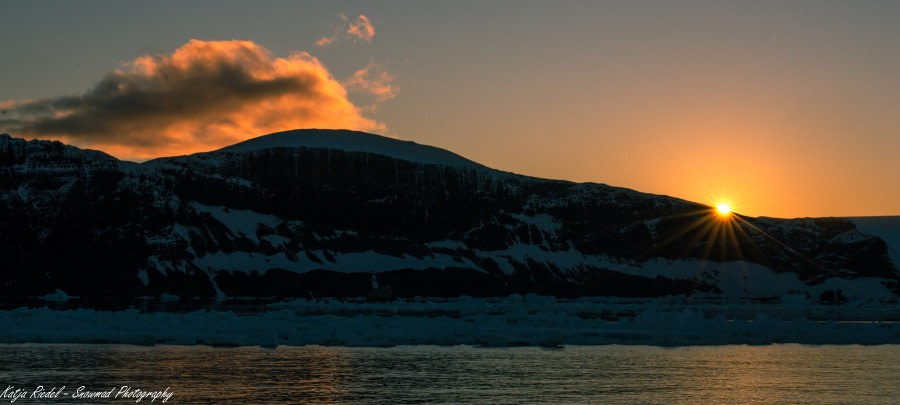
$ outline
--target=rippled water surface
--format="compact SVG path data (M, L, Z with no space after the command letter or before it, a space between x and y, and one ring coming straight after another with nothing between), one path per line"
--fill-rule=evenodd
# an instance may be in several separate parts
M666 348L642 346L578 346L551 350L535 348L495 348L415 346L386 348L345 348L341 347L215 348L203 346L153 346L20 344L0 346L0 390L9 387L33 391L38 384L50 388L65 385L67 389L53 403L135 403L135 399L74 399L70 396L80 385L91 391L117 390L124 385L149 392L168 389L173 395L167 403L520 403L739 403L897 403L900 399L900 346L817 346L791 345L751 346L705 346ZM21 398L15 403L39 403L35 399ZM150 396L139 403L151 403Z

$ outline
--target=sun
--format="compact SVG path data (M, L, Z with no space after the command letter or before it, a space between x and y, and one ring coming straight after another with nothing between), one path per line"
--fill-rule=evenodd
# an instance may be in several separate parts
M716 205L716 212L719 217L726 218L730 216L732 212L731 206L727 203L723 202Z

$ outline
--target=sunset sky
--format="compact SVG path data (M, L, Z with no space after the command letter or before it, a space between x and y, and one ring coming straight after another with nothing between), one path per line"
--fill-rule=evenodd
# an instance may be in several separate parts
M360 129L448 149L493 168L540 177L605 183L714 205L727 199L740 214L778 217L900 215L900 1L784 1L384 2L257 2L231 1L93 2L2 1L0 9L0 131L24 138L57 139L135 160L214 149L269 132L306 127Z

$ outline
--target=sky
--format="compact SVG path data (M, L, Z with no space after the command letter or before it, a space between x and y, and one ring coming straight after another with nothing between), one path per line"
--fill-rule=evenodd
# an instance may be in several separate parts
M754 216L793 217L900 215L900 23L900 1L605 1L300 2L190 1L124 2L102 1L58 2L5 0L0 3L0 131L17 137L59 140L133 160L211 150L273 131L309 127L358 129L444 148L494 168L538 177L602 183L714 205L727 200L738 213Z

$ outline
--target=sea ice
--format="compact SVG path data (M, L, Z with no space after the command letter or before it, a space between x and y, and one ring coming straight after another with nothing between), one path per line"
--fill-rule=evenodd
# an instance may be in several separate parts
M631 344L664 345L804 343L815 344L900 344L899 304L873 301L826 307L794 296L790 305L750 303L690 302L682 297L647 300L637 299L593 298L563 300L533 295L513 295L505 298L422 299L381 303L329 300L300 300L260 306L257 311L207 310L184 312L101 311L86 309L63 310L46 308L22 308L0 312L0 323L7 326L0 334L0 343L41 342L68 343L111 343L231 346L326 345L363 346L421 345L477 345L486 346Z

